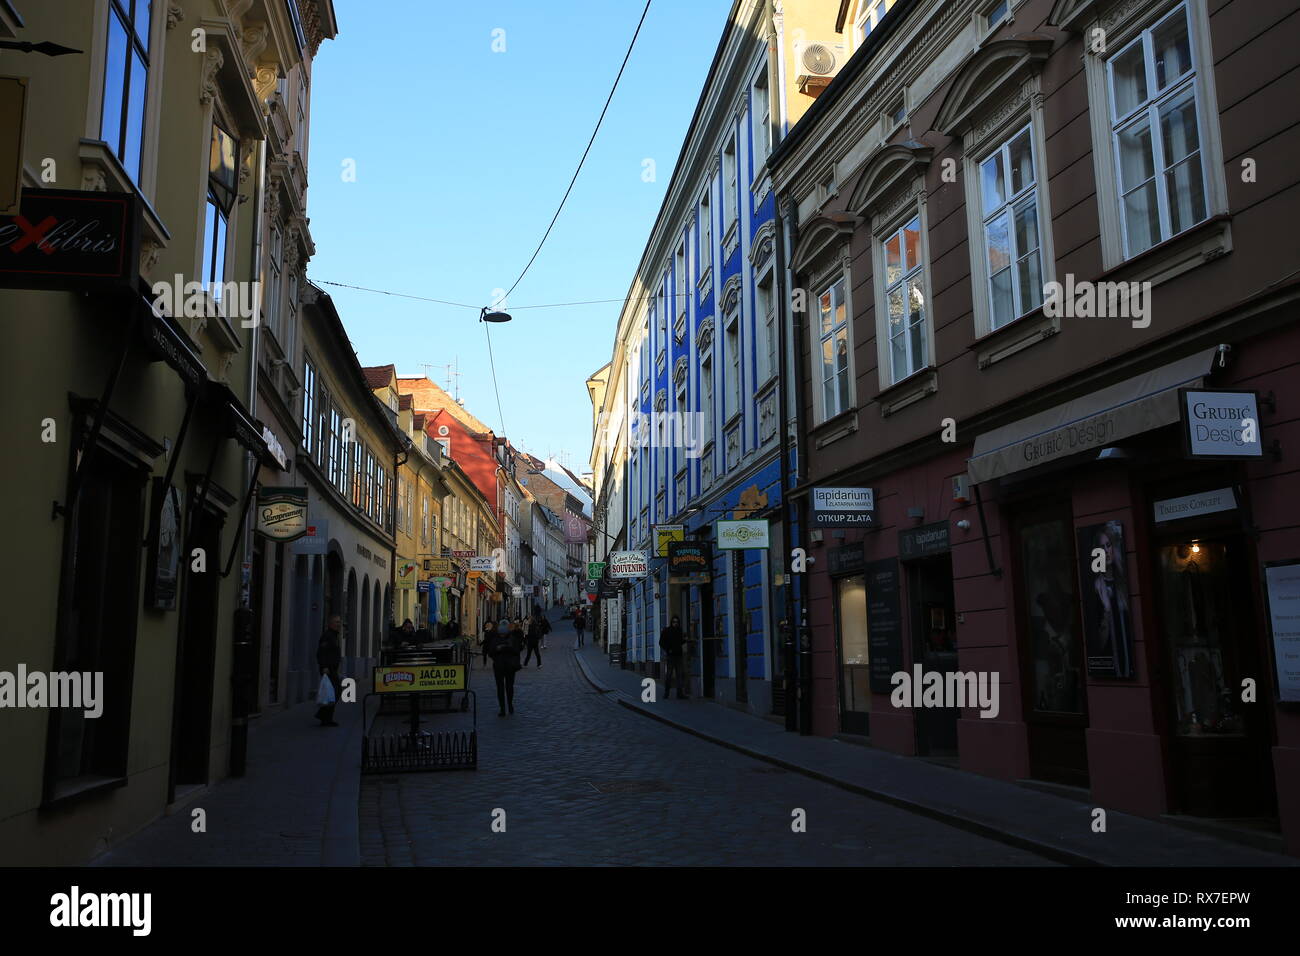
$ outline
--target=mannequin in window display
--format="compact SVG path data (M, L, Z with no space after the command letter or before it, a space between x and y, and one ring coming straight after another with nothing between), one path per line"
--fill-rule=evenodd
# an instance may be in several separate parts
M1111 657L1114 662L1114 675L1120 677L1131 676L1129 617L1129 602L1119 522L1109 522L1094 538L1094 548L1103 550L1105 570L1094 574L1093 590L1100 607L1098 630L1090 656Z

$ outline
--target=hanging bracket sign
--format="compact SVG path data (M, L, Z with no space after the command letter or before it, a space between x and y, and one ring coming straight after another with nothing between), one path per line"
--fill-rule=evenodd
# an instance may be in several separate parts
M304 487L266 487L259 492L257 500L257 531L266 537L279 541L294 541L307 533L308 488Z

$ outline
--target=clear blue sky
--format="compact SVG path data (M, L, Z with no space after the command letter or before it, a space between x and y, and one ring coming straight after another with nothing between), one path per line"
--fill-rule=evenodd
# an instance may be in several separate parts
M313 84L308 211L317 252L308 267L308 277L486 306L495 288L509 288L533 253L581 156L639 18L644 0L567 0L455 4L422 0L334 0L340 33L318 53ZM591 153L548 243L507 304L515 306L621 297L626 293L656 215L730 7L730 0L655 0ZM575 471L583 471L590 444L591 411L584 379L610 359L619 303L556 309L517 309L512 323L491 327L506 432L516 444L538 455L561 454ZM398 374L426 374L445 386L445 370L421 368L459 360L461 397L475 415L499 430L484 333L475 311L328 286L363 365L397 364ZM356 182L342 181L343 160L356 160ZM656 161L656 182L641 180L646 157ZM504 29L505 53L492 52L493 30Z

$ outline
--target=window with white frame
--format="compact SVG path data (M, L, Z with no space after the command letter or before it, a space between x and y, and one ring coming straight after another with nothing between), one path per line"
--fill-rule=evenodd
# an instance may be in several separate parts
M1208 218L1209 211L1198 105L1198 59L1187 4L1182 4L1141 33L1107 61L1107 73L1124 257L1128 259Z
M769 93L767 65L766 60L754 81L752 93L753 138L755 153L755 164L757 165L766 160L772 149L771 101Z
M879 279L884 291L890 383L897 383L928 366L928 305L925 284L921 217L917 214L881 242L882 271Z
M707 445L713 438L714 404L714 384L712 351L703 355L701 359L700 387L701 391L702 439L702 445Z
M985 31L990 31L999 26L1009 16L1011 8L1011 0L991 0L984 5L980 13Z
M858 13L856 18L854 31L855 45L861 45L866 38L876 27L885 14L894 4L897 0L859 0Z
M737 217L737 162L736 143L734 135L728 140L723 153L723 223L724 231L729 231L736 221Z
M711 266L712 256L712 229L711 206L707 189L700 201L699 214L699 270L701 274Z
M153 5L149 0L108 0L107 46L105 52L100 135L134 182L139 184L143 149L146 99L150 67L150 36Z
M303 435L302 448L310 455L313 450L314 416L315 392L317 384L315 370L309 358L304 358L302 431Z
M742 359L739 316L739 309L734 309L725 319L725 352L726 368L724 420L728 421L740 410Z
M330 482L337 487L341 486L343 478L343 451L341 417L338 408L330 408L330 444L328 464L328 477Z
M675 266L676 274L675 289L676 293L673 314L678 317L684 316L687 309L687 294L689 287L686 270L686 248L684 240L679 246L675 256Z
M849 331L844 279L840 278L828 286L818 297L818 331L820 339L822 419L829 419L849 409L852 403L849 364Z
M979 164L979 181L990 329L996 329L1037 308L1042 302L1043 285L1037 169L1032 124L1027 124L998 146Z
M757 324L760 331L759 361L760 365L759 384L765 382L777 372L777 331L775 310L773 306L773 284L772 273L768 272L757 284L756 293Z

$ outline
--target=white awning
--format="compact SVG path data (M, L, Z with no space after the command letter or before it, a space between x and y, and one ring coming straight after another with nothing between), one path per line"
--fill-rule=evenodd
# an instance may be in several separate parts
M1212 367L1218 348L1211 348L1099 390L978 436L967 468L972 482L980 483L1078 453L1103 448L1117 441L1179 421L1178 388L1201 386Z

